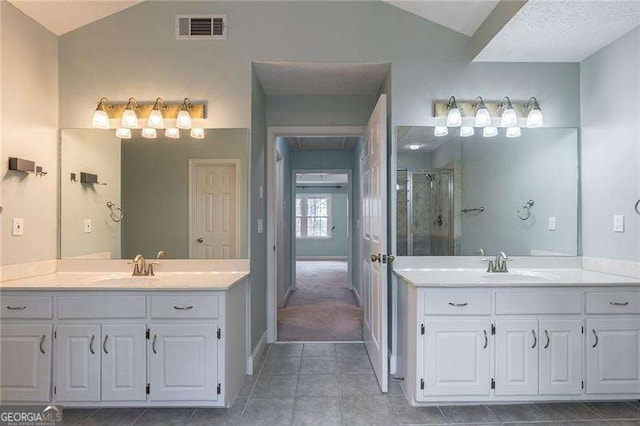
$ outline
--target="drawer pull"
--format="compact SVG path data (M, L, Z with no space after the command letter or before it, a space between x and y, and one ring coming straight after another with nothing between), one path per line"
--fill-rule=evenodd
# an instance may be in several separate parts
M610 305L615 306L628 306L629 304L629 302L628 301L622 302L615 302L611 301L610 304Z
M178 306L174 306L172 307L176 310L189 310L193 309L194 306L193 305L189 305L189 306L182 307Z
M89 347L91 354L95 354L94 348L93 348L95 337L95 335L92 335L90 341Z
M548 331L549 330L545 330L546 342L544 349L547 349L550 345L550 337Z
M154 354L158 354L157 353L156 347L157 335L154 334L153 340L152 343L152 350Z
M536 330L531 330L533 336L534 342L531 348L534 349L537 345L537 337L535 331Z
M485 342L483 348L483 349L487 349L488 345L488 335L486 330L484 330L484 336Z
M456 303L450 302L448 303L450 306L459 307L463 307L468 305L468 303L467 302L461 303Z
M595 342L592 346L592 348L596 348L599 342L599 340L598 335L595 329L592 329L593 334L595 338Z
M103 350L105 354L108 354L107 346L105 345L107 345L107 341L109 336L107 335L106 335L103 342Z
M26 306L7 306L6 308L10 310L24 310L28 307Z
M41 337L39 344L40 353L45 354L45 352L44 347L43 347L46 336L46 335L43 334Z

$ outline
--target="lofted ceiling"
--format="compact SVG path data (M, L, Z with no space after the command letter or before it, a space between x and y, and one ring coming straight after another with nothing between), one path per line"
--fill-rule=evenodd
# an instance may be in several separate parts
M360 138L358 137L335 137L333 136L329 137L319 136L317 137L309 136L303 137L288 137L284 138L290 149L295 150L353 150L357 144Z

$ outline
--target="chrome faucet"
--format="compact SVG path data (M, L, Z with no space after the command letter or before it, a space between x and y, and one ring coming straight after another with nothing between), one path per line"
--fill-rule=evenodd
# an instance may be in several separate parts
M505 252L501 251L497 253L495 260L489 260L487 271L489 273L508 273L507 261L510 260Z
M151 262L147 264L145 259L142 254L136 255L131 263L135 266L132 275L133 276L154 276L153 265L159 264L159 262Z

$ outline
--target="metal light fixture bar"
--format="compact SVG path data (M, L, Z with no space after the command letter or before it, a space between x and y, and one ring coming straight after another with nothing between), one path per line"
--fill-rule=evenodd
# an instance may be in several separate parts
M182 101L174 103L168 103L165 101L162 114L165 119L176 119L182 107L183 103ZM139 119L148 119L149 116L154 107L155 101L147 103L137 102L137 113ZM107 111L108 114L111 119L119 119L122 115L126 108L127 104L126 102L122 103L112 103ZM207 118L205 104L192 102L191 105L190 114L193 119L202 119Z
M475 117L476 113L473 107L473 100L469 101L464 101L456 100L457 106L461 111L463 118L470 118ZM448 104L449 101L434 101L433 117L438 118L446 119L449 111ZM502 101L486 101L485 99L484 103L487 109L493 118L500 118L499 109ZM511 101L515 112L518 118L527 119L527 114L524 110L524 106L528 101Z

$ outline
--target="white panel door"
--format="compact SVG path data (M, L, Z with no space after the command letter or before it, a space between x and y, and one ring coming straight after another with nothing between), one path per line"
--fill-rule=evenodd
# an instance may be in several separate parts
M0 327L0 401L49 401L51 384L51 355L52 351L51 326L47 324L35 324L29 325L5 324Z
M236 230L238 213L236 203L238 195L236 191L236 164L208 164L194 160L194 172L195 186L194 193L195 203L194 228L192 258L201 259L228 259L236 257L237 243L236 238L237 234Z
M150 367L149 371L150 395L151 400L164 400L215 401L219 397L217 392L218 380L218 354L217 325L153 325L150 329Z
M362 198L362 211L363 223L361 236L363 251L362 267L363 311L363 337L373 367L382 391L387 392L388 385L387 308L387 266L386 262L387 240L387 154L386 95L381 95L365 129L361 164Z
M102 357L102 401L142 401L146 399L146 341L145 336L146 328L144 324L132 325L121 325L111 324L102 326L102 343L101 347Z
M543 395L578 395L582 393L582 367L583 351L582 320L540 320L540 333L539 354L540 358L539 369L539 392Z
M538 320L503 320L496 322L496 340L495 347L496 351L495 364L495 395L538 395Z
M100 368L101 364L100 355L100 325L94 324L92 325L59 325L56 330L57 334L56 341L56 382L57 392L56 397L58 401L100 401Z
M586 389L588 394L621 394L630 393L636 395L640 393L640 319L605 319L601 320L587 320L586 328L587 338L587 378Z
M489 335L491 325L489 320L441 320L425 322L425 331L423 351L425 364L423 377L418 380L419 391L425 396L467 396L490 395L490 371L491 347ZM424 381L424 389L422 389L421 379Z

